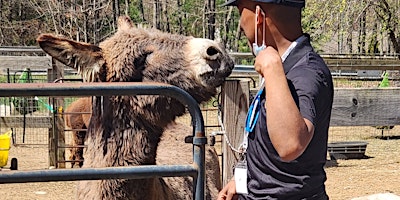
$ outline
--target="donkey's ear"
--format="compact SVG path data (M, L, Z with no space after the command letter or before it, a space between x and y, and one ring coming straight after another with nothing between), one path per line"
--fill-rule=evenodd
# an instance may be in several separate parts
M42 34L36 39L40 47L48 54L62 63L68 66L78 70L78 73L83 76L84 81L93 82L98 78L99 73L105 62L103 58L101 48L97 46L82 42L78 42L71 40L59 37L54 36L50 34Z
M118 17L118 22L117 26L118 30L127 30L134 27L134 25L132 21L129 16L122 16Z

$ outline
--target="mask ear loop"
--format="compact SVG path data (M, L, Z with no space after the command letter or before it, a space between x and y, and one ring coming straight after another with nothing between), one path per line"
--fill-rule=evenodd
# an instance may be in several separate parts
M254 28L255 32L255 42L257 45L258 47L258 35L257 31L258 17L260 10L260 8L257 4L256 8L255 19L255 30Z
M265 28L266 30L265 23L265 14L263 10L261 8L260 11L263 17L262 19L263 25L263 32L262 39L263 37L262 45L265 45Z
M265 45L265 14L263 10L261 9L259 5L256 5L256 11L255 15L256 13L255 26L255 42L258 46L258 40L257 27L259 19L260 11L262 16L263 16L262 20L263 26L262 42L262 46Z

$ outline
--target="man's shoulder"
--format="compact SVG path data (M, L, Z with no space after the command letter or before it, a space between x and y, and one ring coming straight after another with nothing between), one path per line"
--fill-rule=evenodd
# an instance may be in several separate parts
M293 69L295 69L297 65L298 66L306 67L325 71L326 73L330 73L329 69L327 65L324 60L319 53L315 52L311 47L311 49L307 49L307 50L300 59L296 62L292 68Z

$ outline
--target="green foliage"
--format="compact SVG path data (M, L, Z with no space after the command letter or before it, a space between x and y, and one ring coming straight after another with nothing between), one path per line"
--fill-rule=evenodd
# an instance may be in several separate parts
M337 12L320 12L326 10L335 10L342 9L336 0L336 2L330 1L328 4L326 0L323 3L319 0L308 0L306 6L303 10L302 15L303 15L302 19L303 31L311 35L311 41L314 47L318 51L323 51L326 43L332 40L332 38L335 34L335 32L337 25L336 19L337 19Z
M238 52L251 52L251 48L249 47L247 38L243 36L238 40L239 47ZM255 60L255 58L252 58L248 59L241 59L239 62L240 64L245 65L253 65Z
M227 0L215 0L215 11L208 10L208 3L213 1L185 0L179 0L164 1L158 0L159 6L167 9L154 13L154 1L144 0L133 0L129 1L121 0L71 1L48 1L44 0L28 1L17 0L15 1L2 1L0 11L0 45L6 46L17 45L36 45L36 38L38 34L48 32L65 35L66 37L74 39L78 38L82 41L98 43L115 31L116 24L113 7L117 1L119 6L119 11L122 15L127 11L132 20L137 24L145 23L150 27L154 26L153 18L160 20L162 30L168 25L170 32L199 37L207 37L214 33L209 33L209 26L215 26L216 33L222 40L230 51L250 52L247 41L243 36L238 36L238 30L239 16L237 8L220 7ZM336 53L340 52L345 53L358 53L350 50L356 49L360 51L376 48L372 52L380 52L391 48L385 47L376 41L389 41L389 31L392 35L390 47L394 46L395 40L399 41L400 31L398 27L400 22L400 7L397 0L381 0L377 1L357 0L307 0L302 21L304 31L311 35L313 45L319 52ZM377 22L378 31L376 36L370 37L376 32L372 26L373 22ZM215 24L209 24L208 19L215 14ZM365 22L361 21L362 12L366 13ZM357 48L352 45L365 45ZM128 1L129 5L125 5Z
M389 87L389 85L388 72L386 71L385 70L382 81L380 82L379 87Z
M0 83L7 83L7 77L2 75L0 75Z
M131 1L129 7L129 15L130 17L134 23L143 23L143 21L140 9L139 2L137 1Z
M202 21L204 10L203 11L204 5L204 1L188 0L183 4L182 11L182 13L184 17L182 22L185 29L186 35L191 35L197 37L203 37L203 25L202 27L203 21Z
M248 44L248 41L246 37L240 37L238 41L238 43L239 47L238 52L250 52L251 50Z

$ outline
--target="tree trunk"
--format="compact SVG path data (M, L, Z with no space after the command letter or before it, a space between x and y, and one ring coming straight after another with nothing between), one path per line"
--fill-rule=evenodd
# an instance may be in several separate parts
M113 29L115 32L118 22L118 18L120 15L120 9L119 0L114 0L113 3Z
M390 29L388 35L389 33L389 38L393 45L395 52L396 53L398 54L399 60L400 58L400 46L399 41L395 34L394 30Z
M146 22L146 20L144 11L143 0L139 0L139 2L137 3L139 3L138 7L139 5L139 8L141 15L142 22Z
M395 31L398 25L397 19L395 18L396 16L393 10L389 9L392 7L388 4L387 0L380 0L378 4L376 5L375 10L375 11L377 15L381 21L381 23L386 25L387 27L386 28L388 32L389 39L392 44L395 51L398 55L400 59L400 45L398 40L399 40L396 36L396 31Z
M358 52L361 54L365 54L365 48L366 30L366 11L363 11L360 18L360 26L359 30L358 45Z
M2 12L3 9L3 5L4 7L3 2L3 0L0 0L0 18L3 19L3 10ZM2 20L0 21L1 22L2 22ZM0 24L0 26L1 25L3 24Z
M153 27L157 29L160 29L160 17L161 15L159 1L161 0L154 0L153 11Z
M208 4L209 8L208 13L208 39L214 40L215 38L215 14L216 16L215 9L215 0L208 0Z
M165 0L165 1L161 7L162 7L162 10L165 21L162 22L163 26L163 29L162 30L167 32L171 32L170 25L169 15L168 10L168 0Z
M86 5L86 0L82 0L82 4L83 16L83 29L82 31L84 35L84 42L88 43L88 30L89 32L88 18L89 18Z
M3 29L2 31L3 24L3 20L0 20L0 46L4 45L2 44L5 43L4 38ZM3 8L5 5L3 4L3 0L0 0L0 19L3 19Z
M96 0L93 0L92 4L93 4L92 8L91 8L94 13L92 19L92 32L93 44L97 44L97 29L96 20L98 17L98 12L96 8L97 2Z
M203 9L204 11L202 14L202 37L205 38L207 37L206 34L207 27L206 22L207 15L206 13L208 9L207 10L208 6L208 1L204 1Z
M375 21L373 25L372 34L369 40L368 49L368 54L375 54L379 52L378 47L378 25L376 21Z
M223 34L222 39L223 43L227 44L227 45L231 46L233 45L228 45L233 43L230 40L229 42L228 34L230 31L231 24L233 20L232 19L232 15L233 7L229 5L227 13L225 16L225 20L224 18L223 24L226 24L223 27L224 30L222 32ZM237 38L234 38L234 40L237 40Z
M235 35L234 44L233 51L238 52L239 46L239 39L241 34L240 23L238 23Z
M348 30L348 34L346 42L347 42L348 50L349 53L354 53L353 50L353 27L351 26L349 26Z
M183 20L182 17L183 19L182 5L181 0L177 0L177 7L178 11L177 9L178 15L179 31L178 33L181 34L183 34L184 30Z

